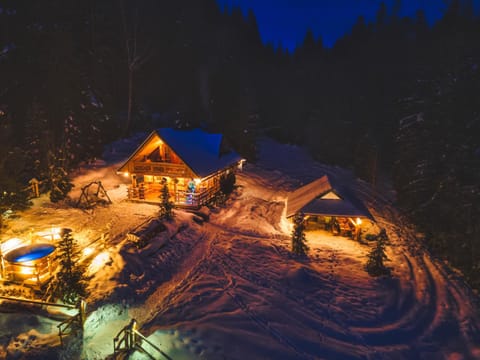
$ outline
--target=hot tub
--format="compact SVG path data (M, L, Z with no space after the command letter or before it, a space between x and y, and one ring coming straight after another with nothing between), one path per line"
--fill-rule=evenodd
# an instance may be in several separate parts
M37 244L22 246L13 250L4 255L5 260L11 263L16 263L33 262L41 259L51 254L55 250L55 246L50 244L40 243Z
M41 284L45 281L51 278L55 260L53 255L56 248L54 245L46 243L39 243L35 244L22 246L10 251L3 256L6 275L9 280L20 281L35 284Z

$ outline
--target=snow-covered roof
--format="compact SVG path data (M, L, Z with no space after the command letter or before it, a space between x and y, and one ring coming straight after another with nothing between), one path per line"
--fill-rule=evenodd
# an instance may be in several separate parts
M224 168L234 164L242 159L240 155L235 152L231 151L224 154L221 151L221 147L223 136L222 134L214 134L208 133L200 129L186 130L177 130L169 128L161 128L156 130L161 139L170 146L175 153L200 177L204 177L209 175Z
M122 169L128 161L134 157L135 155L153 136L158 135L185 163L198 177L205 177L234 164L243 158L234 151L222 152L222 146L223 135L219 134L212 134L200 129L184 130L178 130L170 128L160 128L153 131L132 155L120 169Z
M333 187L331 181L326 174L320 178L296 190L289 195L287 201L287 209L286 214L288 218L300 211L307 215L341 216L348 217L365 217L372 218L372 216L361 202L355 199L353 195L349 193L347 189L339 187Z

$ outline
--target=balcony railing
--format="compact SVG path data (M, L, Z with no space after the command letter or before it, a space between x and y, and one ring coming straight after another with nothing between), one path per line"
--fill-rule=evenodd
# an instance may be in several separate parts
M191 175L188 169L185 165L181 164L176 164L165 162L149 162L133 161L133 172L138 174L153 175L161 176L178 177L190 177Z
M213 188L203 188L194 192L190 192L182 190L177 190L176 194L172 194L172 199L175 205L182 207L198 207L207 204L215 195L219 188L211 187ZM148 186L128 187L128 199L133 200L139 200L147 202L161 203L160 195L161 191L161 186L157 185L146 185Z

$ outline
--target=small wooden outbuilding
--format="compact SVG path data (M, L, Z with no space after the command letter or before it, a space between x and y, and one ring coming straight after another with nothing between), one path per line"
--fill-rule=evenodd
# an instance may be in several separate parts
M316 226L338 232L342 234L350 233L354 233L357 228L361 227L364 220L373 221L373 217L365 206L346 188L339 186L333 186L332 181L326 174L318 179L301 187L289 194L286 206L286 218L292 218L296 213L301 212L305 215L307 222L307 226Z
M212 134L200 129L186 130L179 130L168 128L161 128L153 131L116 172L130 177L131 181L128 191L128 198L131 200L151 202L159 202L162 183L165 179L168 186L171 199L177 206L190 207L198 207L206 203L220 191L220 178L242 167L243 160L240 155L228 148L221 134Z

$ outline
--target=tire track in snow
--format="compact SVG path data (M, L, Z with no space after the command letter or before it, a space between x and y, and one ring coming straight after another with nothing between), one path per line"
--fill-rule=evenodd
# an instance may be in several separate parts
M149 297L145 303L139 306L139 315L137 320L142 324L142 328L148 328L154 323L156 318L163 315L173 308L178 309L179 305L184 306L185 304L180 301L182 296L195 281L199 279L205 272L208 267L209 259L211 255L212 248L218 240L216 236L204 235L195 244L199 243L203 246L195 247L194 245L194 250L190 256L183 261L183 268L189 267L188 265L192 263L192 257L194 264L190 269L185 272L180 269L177 272L177 276L172 276L171 280L161 286ZM146 307L151 310L146 315L141 313L141 309Z
M340 356L344 359L355 359L358 357L348 355L348 353L353 354L357 351L359 346L368 348L361 335L351 332L348 326L335 316L328 316L329 311L324 311L308 301L302 301L304 293L300 292L286 292L284 288L273 282L252 272L247 270L233 258L227 254L221 253L218 249L213 249L213 254L222 265L227 278L232 278L232 273L239 278L268 290L273 290L275 291L299 308L305 308L309 311L309 316L313 318L324 327L320 333L324 343L335 343L340 348L345 349L349 349L349 353L343 351L339 353L339 349L324 349L324 355L330 354L333 358ZM232 294L227 286L228 295L235 301L240 299L239 307L261 328L267 331L274 338L281 343L300 354L306 359L310 359L313 355L302 352L295 346L293 342L280 332L276 330L263 318L251 311L239 295ZM224 230L222 238L230 238L228 230ZM332 266L333 273L334 269L338 262L337 260ZM274 247L275 250L278 254L278 248ZM291 316L289 313L284 316ZM235 285L239 281L234 281ZM334 318L334 323L330 320ZM335 253L334 249L331 253ZM332 310L331 314L335 314Z

